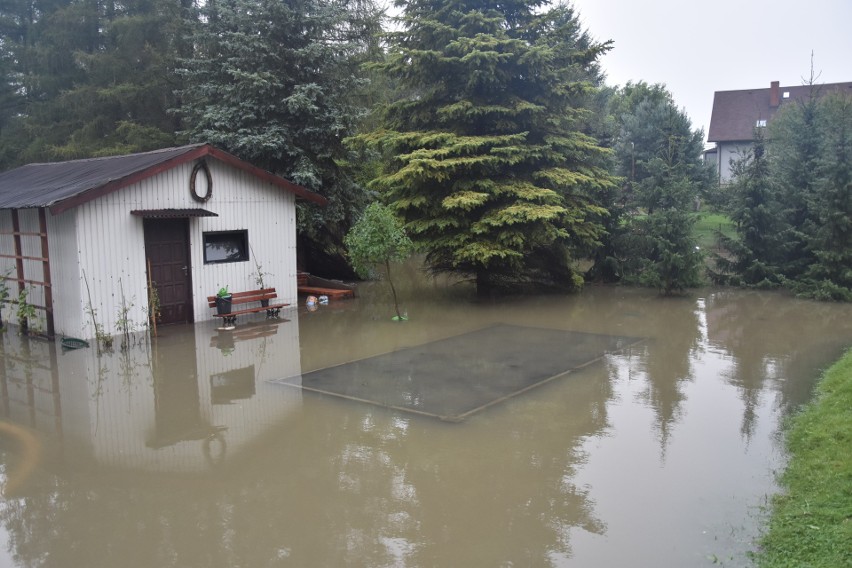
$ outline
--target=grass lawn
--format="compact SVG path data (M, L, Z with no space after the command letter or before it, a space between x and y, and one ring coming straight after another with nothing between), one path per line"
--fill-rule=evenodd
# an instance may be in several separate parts
M785 441L790 454L790 461L781 478L783 492L773 499L768 531L761 541L762 550L754 555L758 567L817 567L834 568L852 565L852 350L848 350L843 358L826 371L818 386L815 400L791 420Z
M709 212L696 213L697 219L694 229L694 233L698 241L698 245L703 249L711 248L716 245L716 231L720 230L727 236L732 237L736 236L735 226L729 217L721 213Z

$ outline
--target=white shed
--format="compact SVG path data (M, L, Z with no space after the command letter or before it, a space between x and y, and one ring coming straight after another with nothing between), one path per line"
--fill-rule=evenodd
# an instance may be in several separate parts
M259 265L267 287L276 287L280 302L296 305L297 297L296 240L296 197L324 205L326 199L205 143L130 155L28 165L0 174L0 274L14 302L23 291L27 304L38 307L35 325L48 336L95 337L91 309L105 333L116 334L123 319L139 330L148 320L149 276L160 299L160 324L185 323L213 319L206 299L226 285L233 292L255 289ZM3 321L14 321L17 305L10 302L2 306Z

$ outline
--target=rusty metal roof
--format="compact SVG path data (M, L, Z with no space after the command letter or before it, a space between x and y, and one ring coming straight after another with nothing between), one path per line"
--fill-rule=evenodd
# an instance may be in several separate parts
M321 196L271 173L256 167L208 144L196 144L127 155L76 160L62 162L29 164L0 174L0 209L14 209L50 207L52 213L56 214L167 170L186 162L209 156L252 174L307 200L324 205L328 201Z

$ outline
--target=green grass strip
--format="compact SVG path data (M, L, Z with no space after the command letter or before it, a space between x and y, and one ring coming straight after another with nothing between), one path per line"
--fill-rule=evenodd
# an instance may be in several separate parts
M697 218L693 231L699 246L705 249L710 248L716 245L717 239L716 232L720 230L725 235L732 238L736 237L736 231L735 226L729 217L721 213L707 212L704 212L695 214Z
M768 531L761 541L762 550L754 556L758 567L816 567L835 568L852 566L852 349L825 373L818 385L815 399L791 420L786 440L790 461L780 480L784 491L773 499Z

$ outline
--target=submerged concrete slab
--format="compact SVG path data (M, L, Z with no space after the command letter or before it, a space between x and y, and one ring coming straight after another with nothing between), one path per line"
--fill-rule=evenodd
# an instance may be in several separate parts
M306 373L298 377L276 381L306 390L434 417L449 421L461 421L478 411L600 360L605 354L615 352L638 342L638 338L501 324L413 347Z

